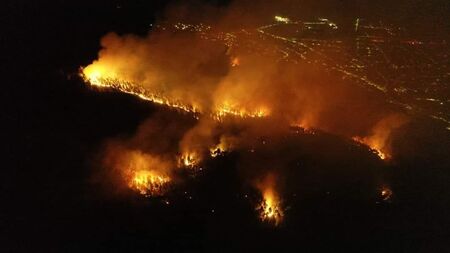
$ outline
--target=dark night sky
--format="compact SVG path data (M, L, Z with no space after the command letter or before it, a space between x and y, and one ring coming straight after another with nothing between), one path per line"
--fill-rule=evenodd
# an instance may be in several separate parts
M110 31L145 34L149 25L163 9L168 1L108 1L90 2L61 0L52 3L37 1L12 1L0 4L2 29L0 44L2 51L2 118L3 157L7 159L1 168L0 252L207 252L254 251L291 252L339 252L344 249L349 252L449 252L449 219L446 212L450 209L448 143L434 145L449 136L436 127L417 121L418 133L404 133L407 137L414 136L417 145L422 147L422 153L403 159L400 163L383 169L394 182L400 200L389 205L375 205L367 201L365 188L372 183L375 167L363 173L352 167L342 173L307 171L293 178L305 176L313 181L299 178L299 185L337 190L336 198L330 199L315 192L308 192L299 197L301 201L292 201L291 218L285 227L275 229L259 224L246 200L235 198L234 193L241 190L235 170L216 170L205 174L203 179L184 186L199 197L191 202L174 194L175 205L167 208L157 200L148 200L130 193L124 198L109 197L92 178L92 162L101 142L108 137L133 133L140 122L160 109L129 96L112 93L99 94L86 89L76 74L78 67L92 61L97 55L99 37ZM400 23L411 22L416 24L414 32L420 35L442 36L436 32L448 30L450 8L447 0L423 1L417 0L367 4L374 1L342 1L301 1L311 8L328 3L326 14L346 19L351 15L365 15ZM224 158L213 166L233 168L233 156ZM211 205L217 206L218 214L212 217L209 212ZM225 1L210 1L215 6L227 6ZM422 26L426 21L434 24L430 30ZM339 143L332 137L329 143Z

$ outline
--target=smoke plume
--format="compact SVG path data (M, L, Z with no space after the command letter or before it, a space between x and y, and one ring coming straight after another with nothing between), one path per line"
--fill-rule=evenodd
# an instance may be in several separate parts
M114 88L154 102L190 112L196 120L192 123L176 122L161 115L151 118L141 126L132 138L110 142L105 151L104 165L123 175L130 186L147 195L163 195L164 185L173 181L177 170L194 168L205 159L234 150L249 152L267 144L265 138L279 141L293 126L308 130L315 129L361 142L387 156L391 152L389 143L391 132L406 122L403 116L393 115L383 104L379 97L349 83L338 74L326 72L319 66L291 60L290 52L280 49L279 42L260 35L255 29L269 17L267 10L278 9L272 4L266 4L253 12L246 12L250 7L247 2L240 4L236 2L225 8L200 7L205 9L202 16L196 18L195 25L182 22L193 21L189 16L191 6L177 6L170 9L165 16L163 24L145 36L108 34L101 39L101 50L96 61L82 70L87 81L94 86ZM282 144L278 143L270 148L266 148L267 156L257 157L258 161L252 161L277 170L272 174L279 174L283 171L277 169L286 165L291 157L285 154L274 155ZM256 185L270 206L279 198L275 191L275 177L271 176L265 182ZM266 174L268 168L260 168L265 171L253 170L243 173L251 183ZM250 168L259 167L249 164L251 155L242 155L242 162ZM280 215L272 211L264 210L266 216Z

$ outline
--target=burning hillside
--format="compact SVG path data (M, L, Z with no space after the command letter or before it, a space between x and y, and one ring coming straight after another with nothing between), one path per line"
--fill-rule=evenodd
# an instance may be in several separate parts
M305 130L303 134L314 134L314 129L345 137L368 146L382 159L391 158L390 140L392 131L401 126L405 121L403 116L394 116L388 111L367 100L364 91L357 91L330 74L323 73L315 67L292 61L289 55L273 41L263 39L248 31L226 33L214 31L209 26L177 25L173 28L154 30L146 37L109 33L101 41L102 48L96 61L80 70L87 84L100 89L107 88L134 95L141 99L190 113L195 121L194 125L180 127L176 122L172 122L176 134L155 131L156 120L152 127L141 129L127 148L119 152L114 147L106 152L107 161L104 165L122 174L129 187L146 196L161 196L173 181L174 171L188 170L193 172L202 167L205 160L216 158L229 152L254 152L255 148L271 145L263 139L280 136L289 132L292 127L299 127ZM263 200L257 205L262 220L279 224L284 214L281 205L280 195L275 190L275 177L270 177L266 183L258 184L256 188L261 192ZM277 165L282 161L287 161L289 157L277 157L267 163ZM153 150L164 143L170 138L172 142L166 149ZM154 146L149 148L145 138L140 137L148 135ZM257 173L243 181L250 182L259 177ZM275 145L270 152L277 152Z

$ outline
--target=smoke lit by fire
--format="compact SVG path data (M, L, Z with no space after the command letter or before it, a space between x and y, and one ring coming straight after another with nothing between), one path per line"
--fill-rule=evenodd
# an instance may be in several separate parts
M227 136L223 135L225 136L221 136L219 143L215 145L209 149L211 157L216 157L227 152L231 151L236 144L237 142L236 138Z
M289 131L290 127L302 127L304 134L314 134L316 129L357 141L371 148L382 159L392 158L391 142L392 132L407 122L402 115L387 116L382 108L375 108L359 91L355 91L336 79L321 72L315 67L299 64L288 63L286 52L281 52L278 46L269 40L257 38L251 46L243 46L235 42L240 36L245 39L252 34L248 31L228 32L214 31L210 28L181 25L177 24L175 31L167 29L153 31L146 37L110 33L102 38L98 59L88 66L81 68L82 75L87 84L100 89L107 88L134 95L141 99L186 112L192 115L196 122L186 127L173 123L174 132L158 128L158 120L148 128L143 127L131 140L116 143L106 150L104 165L122 176L128 187L146 196L159 196L164 194L175 181L174 170L198 168L206 159L212 159L234 150L250 150L253 154L259 138L276 135L281 131ZM256 185L263 198L257 207L261 220L277 225L283 220L284 212L274 176L270 175ZM276 16L277 22L290 23L289 19ZM384 189L383 200L393 194ZM184 31L193 27L198 30L197 34ZM276 164L284 157L276 157L272 163ZM367 116L368 111L372 111L373 118ZM253 181L255 177L244 180Z
M407 121L404 117L400 115L392 115L385 118L378 122L375 126L371 131L371 134L365 137L353 137L353 140L368 146L383 160L390 159L391 157L391 148L390 144L391 140L391 135L392 131L402 126Z
M122 176L122 179L129 187L146 196L158 196L163 195L168 188L171 181L171 171L173 167L170 161L166 161L157 156L145 153L139 150L130 150L120 146L115 146L106 150L104 161L105 165L113 169L117 173Z

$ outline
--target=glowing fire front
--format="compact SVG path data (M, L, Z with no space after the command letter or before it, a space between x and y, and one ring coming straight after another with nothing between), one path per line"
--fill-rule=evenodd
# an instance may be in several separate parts
M275 179L272 175L268 175L262 183L258 184L258 188L262 191L262 200L259 204L256 209L260 212L260 219L265 222L271 223L275 225L279 225L283 220L284 214L281 203L281 200L275 190Z
M404 125L407 121L404 115L397 114L392 114L382 119L375 125L371 131L370 135L363 137L353 137L353 140L357 142L365 145L371 148L381 159L386 160L391 159L391 145L392 133L397 129Z
M180 166L183 167L192 168L196 166L200 162L200 158L198 154L194 152L185 152L185 153L181 155L179 163Z
M222 154L226 151L222 145L220 144L219 144L214 147L210 148L210 156L212 157L216 157Z
M383 146L378 140L371 138L365 138L357 137L353 137L353 140L361 144L368 146L380 159L385 160L389 159L390 157L391 156L387 153L383 151Z
M119 78L113 71L95 62L93 64L81 69L81 75L87 84L95 87L104 88L109 88L139 97L141 99L153 102L162 105L192 113L204 113L199 107L189 103L160 94L152 92L136 83ZM210 116L216 120L221 121L225 117L229 116L245 118L258 118L267 117L269 114L269 109L262 107L252 110L241 107L238 105L231 106L226 102L210 111Z
M281 206L281 202L275 193L272 189L267 189L263 194L263 199L258 208L260 212L260 216L261 220L268 222L271 222L277 225L282 221L284 214Z
M188 112L193 113L197 113L200 111L194 106L185 104L179 101L170 99L164 96L159 94L151 93L144 88L138 85L131 82L122 80L116 77L115 74L106 72L106 70L102 68L98 68L94 65L90 65L87 67L82 69L82 77L84 78L85 82L95 87L104 88L110 88L116 90L139 97L141 99L153 102L157 104L164 105L173 108L179 109Z
M229 136L223 135L225 136L221 136L220 141L217 145L214 146L209 149L210 152L210 156L214 158L215 157L225 154L227 152L232 151L232 149L236 146L238 141L236 137Z
M126 186L146 196L160 196L164 194L170 185L172 180L170 175L173 167L171 162L156 155L143 152L139 150L131 150L122 146L111 146L105 151L104 165L109 168L111 168L113 172L119 172Z
M135 189L144 195L149 196L162 196L167 188L169 182L171 181L169 177L162 175L160 175L153 171L147 171L143 170L141 171L136 171L130 180L129 187Z
M225 103L225 104L215 109L213 114L212 115L216 120L221 121L224 117L229 116L234 116L244 118L260 118L267 117L269 114L269 110L263 107L253 110L249 110L244 108L240 108L237 106L231 106L227 103Z

